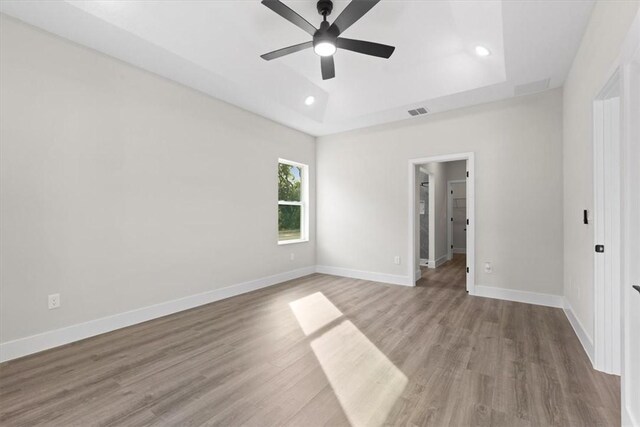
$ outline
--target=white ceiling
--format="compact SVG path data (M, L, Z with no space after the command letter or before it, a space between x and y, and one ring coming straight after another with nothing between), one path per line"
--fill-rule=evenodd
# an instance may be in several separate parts
M518 86L549 79L549 88L562 86L577 49L593 4L593 0L525 0L481 1L383 0L344 33L345 37L368 40L397 46L389 61L341 50L335 54L336 78L326 81L321 80L319 59L310 49L268 62L258 56L276 49L310 40L309 35L260 4L259 0L130 1L62 0L35 1L23 0L0 0L0 11L46 30L120 59L291 127L313 135L321 135L410 118L407 110L424 105L431 113L512 97ZM284 1L315 26L321 21L313 0ZM493 52L488 58L478 58L473 50L476 45L486 46ZM348 1L334 1L333 20L344 8ZM317 102L308 108L303 101L311 94Z

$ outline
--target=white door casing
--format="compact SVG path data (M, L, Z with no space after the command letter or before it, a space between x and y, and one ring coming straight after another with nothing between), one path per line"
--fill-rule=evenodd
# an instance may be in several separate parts
M594 365L597 369L604 370L612 368L610 362L618 358L621 378L621 415L622 425L640 427L640 293L631 286L640 284L640 9L624 42L619 56L613 64L594 105L594 184L596 212L606 196L619 198L610 199L616 206L604 206L611 219L600 222L594 238L602 238L602 231L610 248L605 247L605 253L618 250L617 258L611 257L596 261L595 267L594 320L595 337L594 344L596 359ZM616 342L608 337L616 323L621 328L619 354L615 355L606 346ZM612 291L603 286L608 279L611 285L617 285L617 301L613 301ZM614 123L617 112L619 127L607 129L606 122ZM597 185L599 172L604 179L599 189ZM611 100L617 96L619 100L608 103L602 101ZM617 311L611 308L617 305ZM614 358L607 360L612 354Z
M640 426L640 293L631 286L640 286L640 73L640 11L639 11L628 35L620 63L621 89L621 109L622 127L621 132L622 184L622 219L621 224L622 234L622 296L623 315L621 395L622 424Z
M595 357L594 364L597 369L612 374L621 375L621 327L621 264L620 260L621 244L620 223L621 217L620 112L620 82L619 73L615 72L594 101L594 203L594 263ZM595 251L595 245L603 245L604 252Z
M466 255L467 265L467 271L466 286L468 293L475 296L475 186L474 181L475 171L474 152L466 152L428 157L409 159L408 164L408 186L409 192L408 215L408 271L408 276L410 279L410 285L415 287L415 273L417 261L416 252L416 243L417 237L416 232L417 216L418 208L416 194L416 170L418 165L434 162L445 162L461 160L466 160L468 177L467 178L466 210L469 223L466 236L467 240L467 251Z

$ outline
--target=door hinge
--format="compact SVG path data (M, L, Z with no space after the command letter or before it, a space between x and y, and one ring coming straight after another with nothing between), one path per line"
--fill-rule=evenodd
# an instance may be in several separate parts
M466 222L467 225L469 225L469 219L467 219Z
M599 253L603 253L605 250L605 249L604 245L595 245L595 252Z
M467 273L469 273L469 267L467 267L466 270Z
M451 222L453 222L453 218L451 218Z
M469 173L468 170L466 173L466 177L469 177Z
M451 249L453 249L453 245L451 245Z
M451 193L452 196L453 194L453 190L452 189L450 193Z

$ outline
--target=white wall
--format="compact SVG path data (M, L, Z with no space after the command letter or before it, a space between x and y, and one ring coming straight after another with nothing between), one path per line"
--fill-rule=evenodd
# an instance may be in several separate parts
M594 272L594 236L593 223L587 226L582 223L582 210L587 209L593 213L593 160L592 107L594 99L604 84L616 58L639 5L637 1L611 1L596 3L576 57L564 86L563 99L563 125L564 215L564 257L565 261L564 282L564 293L576 316L591 339L594 331Z
M382 126L318 138L317 147L317 202L318 264L406 277L408 250L408 159L472 151L476 153L476 284L560 295L562 291L562 131L562 95L560 89L543 93ZM485 274L480 267L486 261L493 262L494 274ZM394 265L394 255L401 255L402 265Z
M0 15L1 157L1 267L0 340L6 341L315 264L314 199L315 139L108 57L29 27ZM276 170L278 156L311 165L311 243L277 246L277 191ZM62 308L47 310L47 294L61 292ZM290 261L290 252L295 252L295 261Z

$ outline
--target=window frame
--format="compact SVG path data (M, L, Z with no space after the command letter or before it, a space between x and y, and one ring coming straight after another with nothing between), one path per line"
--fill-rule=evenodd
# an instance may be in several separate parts
M308 180L309 174L309 166L305 164L281 158L278 158L278 165L283 164L300 168L301 189L300 201L280 201L278 193L278 207L282 205L296 206L300 206L301 211L300 228L301 237L298 239L280 240L279 235L279 229L277 225L276 227L278 235L277 245L284 245L308 242L309 240L309 225L308 192L309 184ZM279 185L278 181L275 185Z

